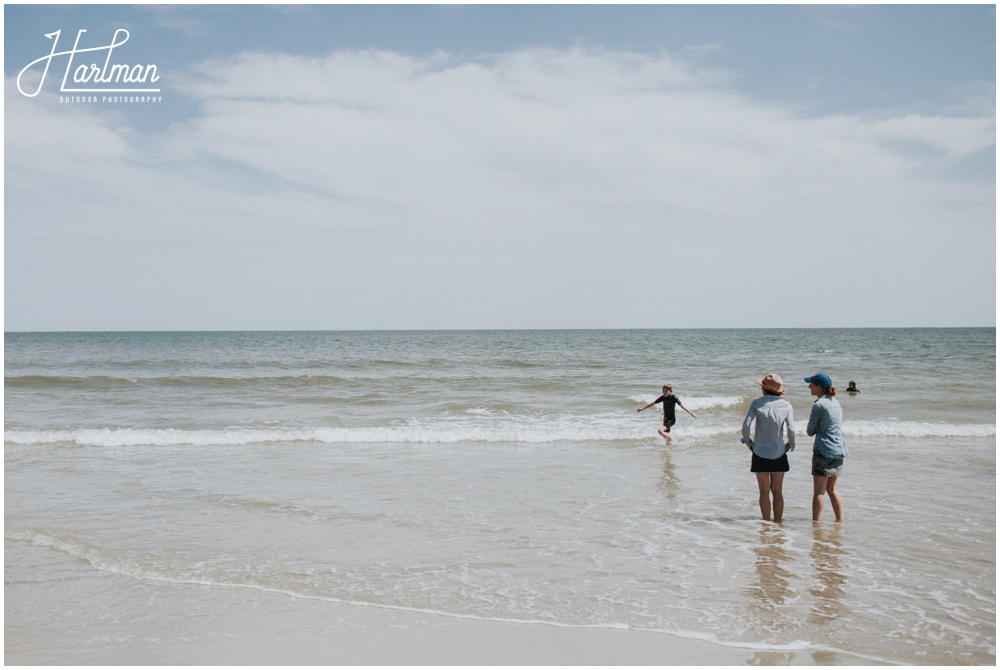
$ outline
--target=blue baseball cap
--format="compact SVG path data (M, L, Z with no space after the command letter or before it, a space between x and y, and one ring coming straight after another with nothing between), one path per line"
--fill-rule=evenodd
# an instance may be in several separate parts
M818 373L803 380L807 383L814 383L823 388L826 389L830 388L833 384L829 376L823 373Z

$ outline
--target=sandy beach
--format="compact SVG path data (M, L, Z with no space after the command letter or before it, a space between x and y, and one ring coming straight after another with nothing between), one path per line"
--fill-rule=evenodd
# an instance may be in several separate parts
M6 665L726 665L847 664L864 661L815 651L777 651L742 649L652 632L483 621L402 610L296 598L278 593L135 581L95 572L76 577L88 583L89 596L85 606L20 597L29 593L24 581L8 577L5 658ZM117 611L117 617L85 622L87 611ZM113 599L125 603L146 602L146 609L109 608ZM119 622L129 618L128 634Z

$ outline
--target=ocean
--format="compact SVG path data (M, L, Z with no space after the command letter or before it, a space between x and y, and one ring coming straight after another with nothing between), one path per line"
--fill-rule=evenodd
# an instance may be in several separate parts
M211 634L211 612L168 617L193 589L256 590L298 602L433 613L455 618L664 633L749 650L764 664L806 658L817 664L996 664L996 337L994 328L887 329L69 333L5 333L5 653L60 664L95 660L77 650L122 645L151 633L166 646ZM739 441L741 420L767 372L784 377L799 436L785 483L785 518L782 525L761 521L748 451ZM802 378L823 371L838 388L850 455L839 483L847 519L835 523L827 500L823 521L811 522L810 439L804 433L812 399ZM636 414L667 382L697 420L679 411L669 446L659 437L660 407ZM862 393L842 392L855 379Z

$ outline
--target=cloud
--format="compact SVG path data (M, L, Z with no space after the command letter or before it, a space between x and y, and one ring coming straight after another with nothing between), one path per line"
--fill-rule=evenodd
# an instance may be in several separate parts
M815 15L814 18L817 22L835 30L856 33L860 32L860 29L855 25L846 21L831 19L827 17L819 15Z
M904 293L913 299L899 319L919 319L933 284L924 273L886 273L877 265L893 252L907 265L929 265L945 244L973 270L970 278L941 280L954 291L989 277L991 259L978 247L992 239L993 184L944 178L949 163L995 146L995 119L990 116L808 117L734 93L728 73L696 67L665 54L640 54L582 46L563 50L533 48L461 59L443 52L421 58L383 50L337 51L321 58L257 52L202 63L170 84L198 102L199 114L154 137L121 128L121 118L76 108L42 109L7 95L8 185L17 184L15 215L41 190L63 189L62 208L99 211L97 203L111 203L122 212L144 211L144 218L75 216L81 231L179 245L157 257L181 261L219 297L201 301L224 312L234 276L259 287L272 315L316 327L674 326L649 316L651 306L625 294L652 283L665 267L675 282L698 290L699 299L674 297L691 320L680 325L809 325L808 285L789 288L791 307L779 323L763 322L739 290L758 266L777 263L791 271L799 260L822 253L856 274L837 319L874 322ZM319 322L287 296L320 291L337 317ZM957 206L976 232L964 243L942 234ZM974 295L941 306L959 318L993 305ZM161 291L176 291L165 276L149 280ZM260 288L262 273L276 284ZM210 250L228 253L212 262ZM398 293L400 277L411 291Z
M688 46L683 49L684 55L696 58L700 58L710 56L715 54L724 53L727 49L724 43L717 41L714 41L701 44Z

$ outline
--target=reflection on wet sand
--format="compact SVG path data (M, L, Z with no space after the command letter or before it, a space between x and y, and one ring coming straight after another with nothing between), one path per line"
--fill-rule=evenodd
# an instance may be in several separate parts
M672 458L671 450L668 448L662 449L663 457L663 471L659 486L668 500L674 499L679 481L678 480Z
M798 625L793 608L789 606L797 597L791 582L794 576L789 569L791 556L787 546L786 532L782 526L768 522L761 522L759 530L759 543L753 547L755 575L755 580L745 591L748 597L749 620L760 629L760 640L773 639L775 631ZM789 665L794 663L797 656L795 651L771 650L761 650L745 661L745 665Z
M789 629L798 628L799 639L807 642L825 638L814 626L826 626L836 622L837 618L847 613L847 607L844 603L846 578L844 569L845 551L842 545L842 525L815 525L812 530L812 542L809 546L808 567L802 560L803 554L794 550L797 540L802 541L802 535L783 526L764 522L759 527L759 543L753 547L756 580L746 590L751 619L761 629L761 640L772 637L768 634L783 630L786 638ZM812 649L806 650L760 650L744 662L748 665L781 665L810 663L818 665L840 664L842 657L833 649ZM802 588L807 590L808 596L803 597Z
M768 633L783 631L787 634L789 629L798 628L802 641L816 639L809 629L812 624L830 624L846 609L842 601L845 578L842 567L844 552L842 547L840 527L813 527L809 556L811 570L802 561L802 553L794 551L795 540L803 539L801 535L781 525L764 522L759 527L759 543L753 547L756 580L746 590L751 618L761 629L761 640L771 637ZM829 649L798 650L760 650L745 661L745 665L785 665L809 663L820 665L838 664L842 660L837 652ZM802 598L802 583L808 584L809 597ZM803 612L804 605L808 605L808 613Z
M757 583L750 589L761 605L766 609L782 605L793 595L790 584L793 575L787 568L790 557L785 545L786 539L783 529L777 525L762 522L759 533L761 542L753 549L756 555L755 564Z
M816 598L812 601L807 622L814 624L828 624L846 610L842 600L846 578L842 566L844 551L841 542L841 525L823 526L816 524L813 529L813 543L809 554L814 576L812 585L808 592Z

